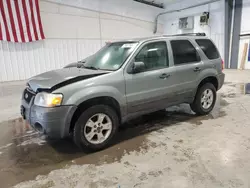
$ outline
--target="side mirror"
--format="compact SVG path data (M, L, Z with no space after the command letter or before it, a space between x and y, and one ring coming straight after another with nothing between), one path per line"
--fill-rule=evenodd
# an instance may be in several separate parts
M137 73L141 72L145 70L145 66L144 62L134 62L133 64L132 71L133 73Z

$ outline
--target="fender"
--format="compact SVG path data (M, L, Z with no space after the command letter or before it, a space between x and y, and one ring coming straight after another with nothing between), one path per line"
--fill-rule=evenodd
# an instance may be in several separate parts
M71 105L73 104L78 106L79 105L83 102L87 100L92 99L98 97L105 97L105 96L114 98L118 103L119 103L120 107L124 107L126 104L126 97L115 88L110 86L95 86L93 87L88 87L78 91L71 96L70 97L67 101L64 101L64 105Z
M206 69L202 71L198 77L197 83L197 87L201 82L201 81L208 77L215 77L217 80L218 82L218 74L216 70L211 68L212 69Z

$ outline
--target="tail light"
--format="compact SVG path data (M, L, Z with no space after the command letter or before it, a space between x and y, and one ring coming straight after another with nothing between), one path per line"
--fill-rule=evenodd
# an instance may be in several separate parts
M222 59L221 64L222 70L224 70L224 61Z

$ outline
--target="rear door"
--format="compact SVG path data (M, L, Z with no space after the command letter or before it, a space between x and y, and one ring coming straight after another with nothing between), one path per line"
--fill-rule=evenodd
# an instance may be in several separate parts
M178 39L174 40L171 40L170 43L172 51L172 56L174 64L175 70L174 79L175 77L176 83L176 99L181 102L189 102L189 99L193 99L192 98L197 87L197 81L199 77L199 75L203 69L203 62L202 62L199 54L191 41L187 39Z
M217 71L216 75L217 74L220 74L222 71L222 61L219 53L216 47L213 42L209 39L195 39L196 42L199 46L204 54L205 57L204 62L204 68L207 69L211 68Z

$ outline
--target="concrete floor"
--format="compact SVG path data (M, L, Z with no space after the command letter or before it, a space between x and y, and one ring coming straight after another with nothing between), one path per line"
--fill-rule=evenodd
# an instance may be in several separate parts
M195 187L199 188L206 187L239 187L246 188L250 187L250 96L244 94L243 83L250 83L250 71L239 71L225 70L226 76L226 83L219 92L215 108L210 115L201 117L193 115L188 105L182 105L169 108L166 112L162 111L141 117L126 124L120 129L118 138L113 146L103 151L91 154L83 153L77 149L70 140L56 141L48 140L31 130L28 124L22 121L19 117L19 102L20 94L25 83L19 82L0 84L1 92L0 104L4 107L0 115L0 165L0 176L1 188L15 186L19 188L48 187L89 187L93 188L100 187L119 187L123 188L132 187L169 187L178 188Z

